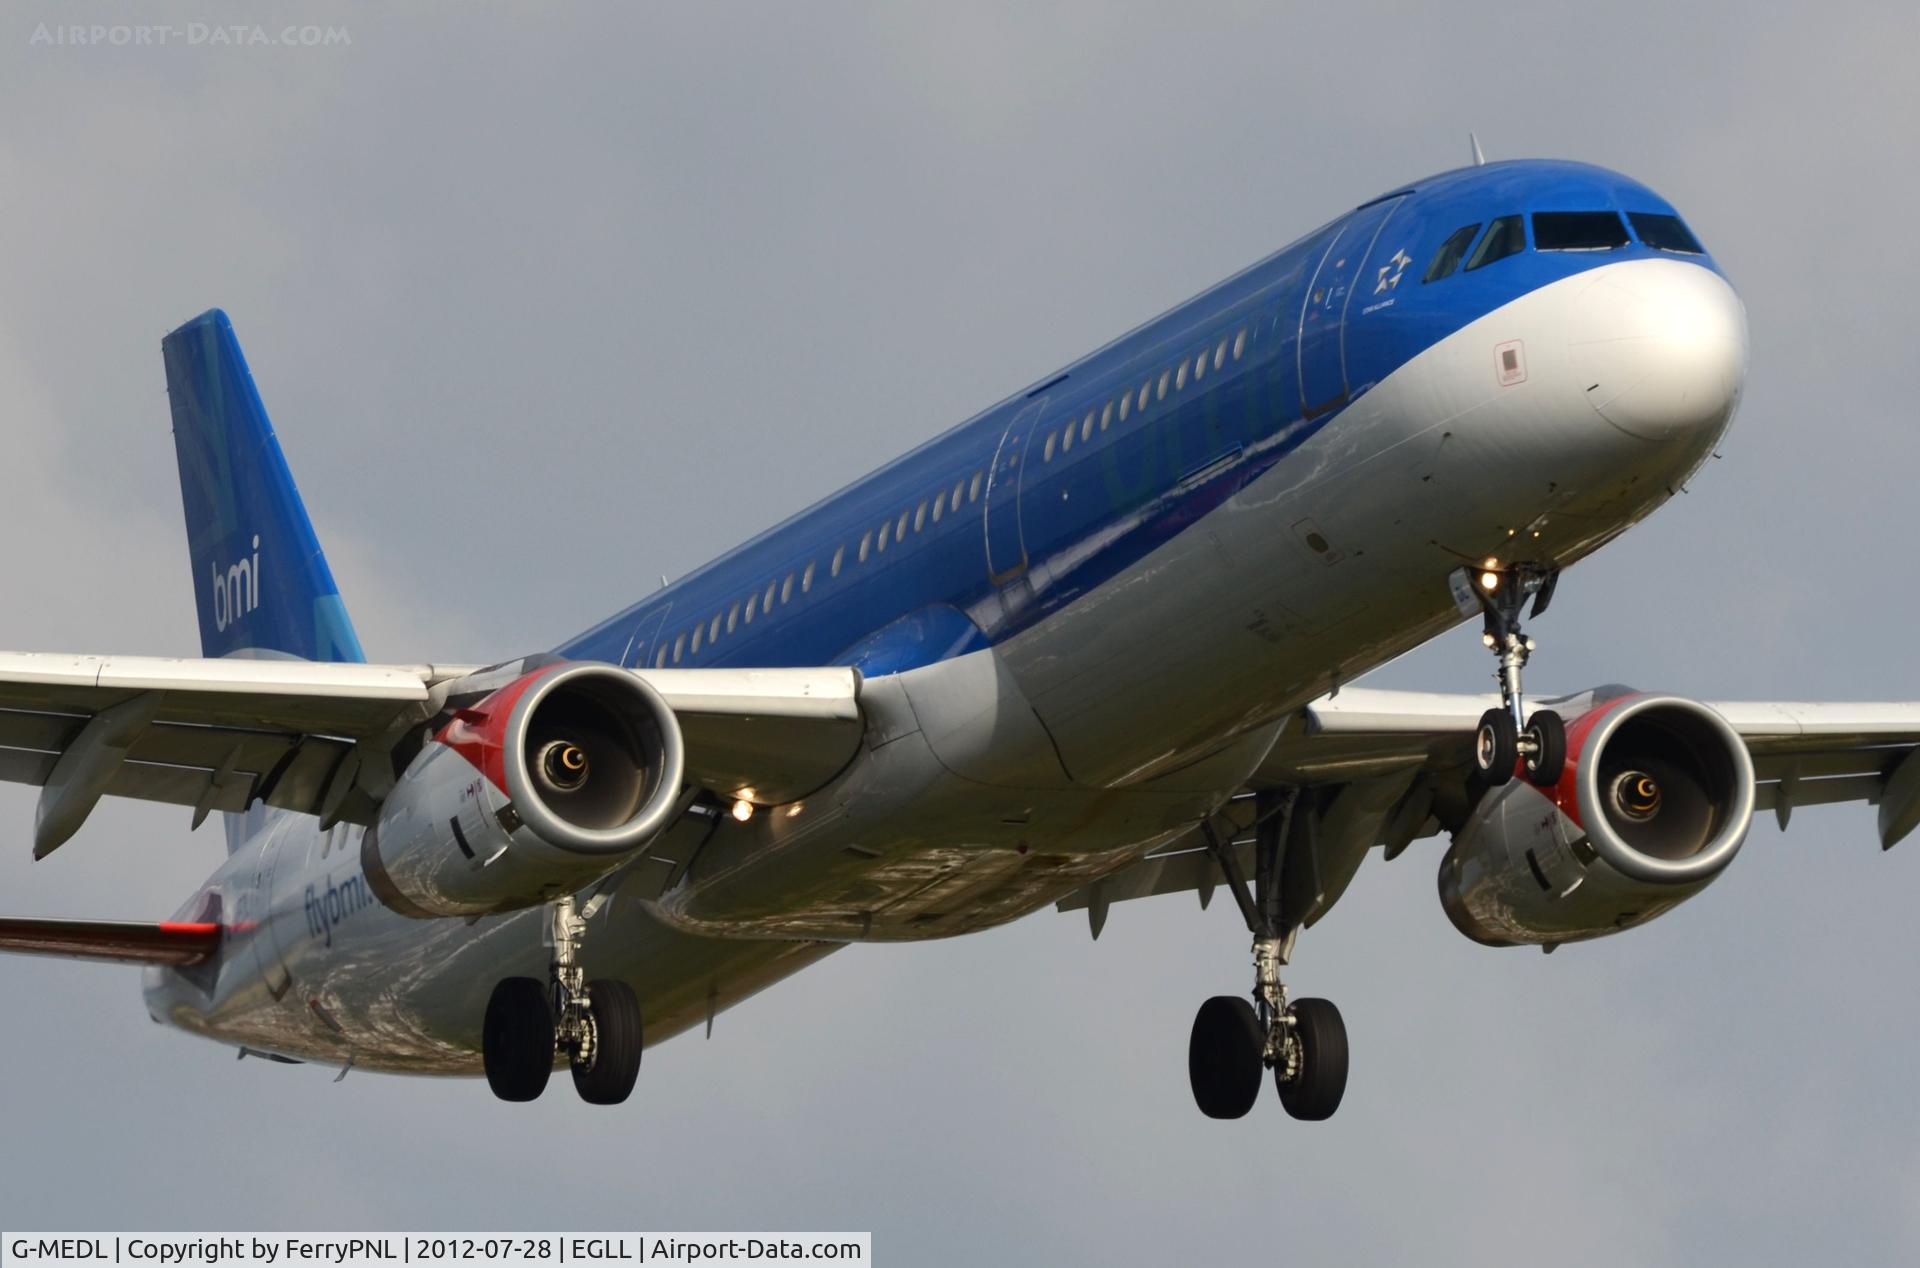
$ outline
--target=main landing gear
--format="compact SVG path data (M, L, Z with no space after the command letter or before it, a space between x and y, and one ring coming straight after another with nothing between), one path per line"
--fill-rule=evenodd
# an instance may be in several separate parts
M1476 574L1472 588L1485 614L1484 642L1497 657L1502 706L1483 713L1475 735L1471 781L1476 792L1509 783L1520 766L1534 785L1546 787L1558 782L1567 753L1564 722L1555 711L1542 709L1526 716L1522 695L1522 672L1536 643L1521 632L1521 608L1532 598L1532 616L1538 617L1551 601L1559 569L1521 562L1499 571L1490 567Z
M535 1100L544 1090L559 1052L567 1055L577 1093L590 1104L621 1104L631 1094L642 1059L641 1011L633 988L622 980L602 979L588 983L576 957L587 925L569 895L550 909L554 956L547 984L530 977L505 978L494 987L484 1018L482 1040L483 1061L489 1085L500 1099L519 1102Z
M1282 901L1282 871L1296 811L1310 820L1313 812L1298 792L1261 797L1255 836L1255 879L1251 888L1231 843L1222 843L1210 824L1202 825L1203 834L1254 937L1255 988L1250 997L1216 996L1203 1003L1194 1021L1189 1044L1189 1079L1197 1106L1210 1118L1242 1118L1257 1099L1265 1070L1271 1070L1278 1095L1289 1116L1313 1122L1331 1117L1342 1100L1348 1074L1348 1039L1338 1009L1328 1000L1308 998L1290 1002L1279 974L1296 940L1300 922Z

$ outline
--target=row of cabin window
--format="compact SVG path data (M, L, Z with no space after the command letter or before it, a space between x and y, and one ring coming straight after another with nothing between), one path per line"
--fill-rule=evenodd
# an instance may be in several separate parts
M1211 368L1215 371L1222 369L1229 355L1237 362L1244 355L1248 332L1243 326L1235 335L1222 337L1213 349L1202 348L1190 358L1184 358L1174 367L1163 370L1156 381L1151 375L1135 392L1130 390L1100 407L1089 408L1078 422L1069 421L1064 428L1048 432L1043 447L1043 462L1051 462L1057 449L1062 455L1069 452L1077 439L1083 443L1090 439L1097 425L1101 432L1107 431L1117 415L1123 423L1134 409L1144 411L1151 400L1165 400L1169 393L1184 390L1190 378L1197 384Z
M799 593L810 593L816 574L817 561L809 561L805 568L767 584L764 593L757 592L677 636L670 646L663 641L655 656L655 668L675 665L744 625L751 625L757 613L770 612L777 602L783 606L793 598L797 576ZM864 563L872 555L885 552L892 541L903 540L911 532L918 534L930 523L938 524L946 513L957 513L962 504L979 501L986 472L977 469L970 477L962 476L950 490L943 489L880 526L863 534L857 546L857 562ZM830 560L830 577L839 577L845 563L847 548L844 544L836 548Z
M1223 336L1212 350L1204 349L1159 374L1157 389L1151 376L1137 389L1107 402L1102 410L1089 409L1076 428L1082 442L1092 437L1097 411L1100 431L1108 430L1116 414L1124 422L1135 408L1145 411L1151 399L1164 400L1170 391L1184 390L1190 376L1197 383L1211 369L1219 371L1230 357L1237 362L1244 354L1248 333L1244 326L1232 336ZM817 564L811 560L803 570L767 584L764 594L757 592L677 636L670 647L663 641L655 656L655 668L675 665L743 625L750 625L758 612L770 612L777 599L781 606L791 601L798 575L800 594L811 592ZM857 563L865 563L871 555L885 552L890 544L940 521L946 513L957 513L962 505L979 501L986 472L977 469L970 477L962 476L950 490L943 489L862 536L856 548ZM1050 432L1044 444L1044 461L1051 462L1057 442L1062 453L1072 448L1076 427L1071 423L1062 431ZM845 562L846 545L837 547L830 561L830 577L838 578Z

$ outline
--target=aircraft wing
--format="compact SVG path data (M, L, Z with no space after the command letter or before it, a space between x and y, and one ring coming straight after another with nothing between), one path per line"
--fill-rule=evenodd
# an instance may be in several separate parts
M238 811L257 801L338 821L370 823L393 778L391 755L404 736L499 683L462 690L473 666L325 663L286 659L183 659L0 652L0 780L42 786L34 849L39 858L70 837L102 794L193 806L195 827L212 811ZM689 782L725 793L751 785L766 802L790 801L823 783L851 759L863 731L858 674L850 669L686 669L633 671L661 693L680 721L686 741Z
M1243 794L1211 826L1251 873L1254 829L1263 794L1293 789L1310 798L1315 816L1313 890L1298 910L1302 923L1311 924L1337 900L1368 851L1377 846L1394 858L1414 840L1437 834L1463 801L1475 729L1484 710L1500 705L1498 696L1347 688L1309 704L1291 719ZM1877 832L1882 848L1890 848L1920 824L1920 763L1907 761L1920 747L1920 703L1708 702L1746 743L1756 772L1756 812L1771 809L1783 829L1795 807L1860 801L1878 808ZM1059 910L1087 910L1096 933L1111 902L1175 892L1197 893L1205 906L1221 876L1198 831L1062 900ZM1569 719L1628 689L1609 687L1563 697L1532 700L1530 706L1553 708Z

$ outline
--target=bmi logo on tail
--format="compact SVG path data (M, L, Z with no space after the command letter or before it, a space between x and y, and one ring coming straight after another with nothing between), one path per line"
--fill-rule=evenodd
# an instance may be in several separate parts
M249 557L244 557L223 572L217 562L211 564L214 616L217 630L222 632L258 607L261 582L260 537L254 534L251 544L254 553Z

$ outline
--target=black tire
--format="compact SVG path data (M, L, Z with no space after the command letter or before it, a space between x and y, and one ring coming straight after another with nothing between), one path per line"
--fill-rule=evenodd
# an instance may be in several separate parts
M555 1056L555 1026L545 984L533 978L515 977L502 980L494 987L485 1014L482 1039L483 1061L488 1082L496 1097L509 1102L528 1102L540 1097L550 1076Z
M1190 1035L1189 1056L1190 1081L1196 1104L1206 1116L1217 1119L1236 1119L1245 1115L1258 1098L1262 1074L1264 1038L1254 1008L1246 998L1226 996L1209 998L1198 1010Z
M1326 999L1304 998L1291 1005L1302 1053L1301 1069L1293 1083L1281 1082L1282 1067L1276 1067L1275 1084L1286 1112L1296 1120L1321 1121L1331 1117L1342 1101L1348 1074L1348 1041L1343 1021L1336 1006Z
M1525 766L1529 780L1538 787L1551 787L1559 781L1566 761L1566 735L1564 721L1555 711L1542 709L1531 714L1526 732L1534 741L1535 751L1526 757Z
M584 1067L576 1062L571 1068L576 1091L587 1104L610 1105L625 1102L634 1087L641 1064L643 1040L641 1010L634 989L624 981L605 979L592 981L588 986L589 1006L595 1029L595 1052L592 1066Z
M1482 716L1475 734L1473 765L1474 778L1480 786L1490 788L1504 785L1512 779L1518 758L1517 727L1510 713L1503 709L1489 709Z

